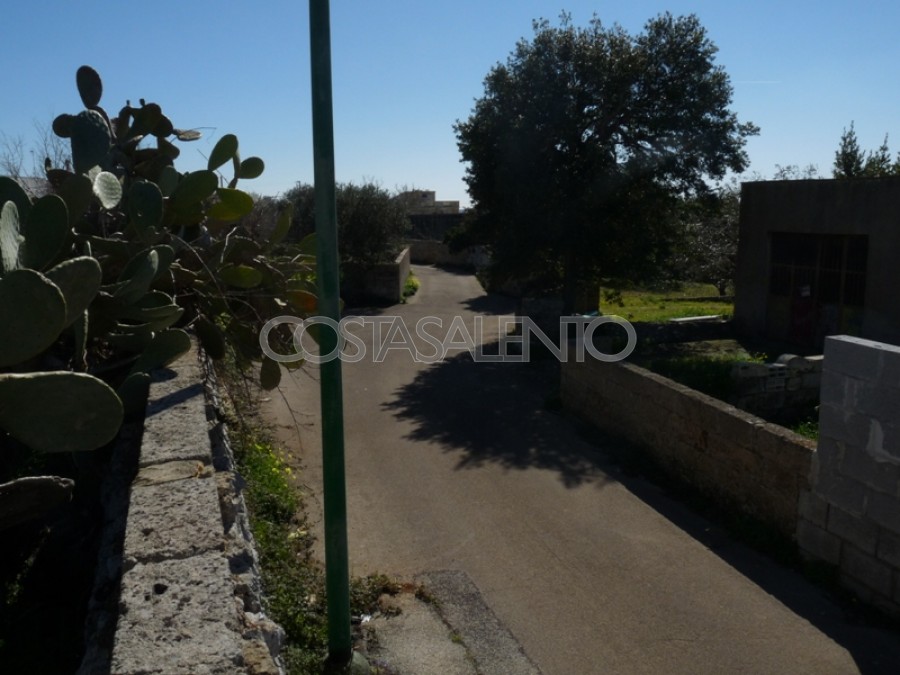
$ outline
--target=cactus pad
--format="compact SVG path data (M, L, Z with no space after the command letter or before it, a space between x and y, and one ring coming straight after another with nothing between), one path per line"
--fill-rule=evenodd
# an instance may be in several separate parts
M22 233L25 239L20 258L24 267L40 270L51 264L60 252L70 233L67 207L63 199L56 195L46 195L35 202L27 218L22 225Z
M96 295L101 284L102 272L100 265L96 259L87 256L83 256L64 261L46 272L47 278L58 286L64 297L66 304L65 326L72 324L75 320L81 317Z
M0 323L0 367L15 365L41 353L56 340L65 323L66 315L66 306L63 294L57 286L41 274L32 270L20 269L9 272L0 281L0 315L3 319Z
M18 210L14 202L7 201L0 210L0 278L19 268L19 252L23 239L20 234Z
M114 438L121 424L123 413L121 402L113 390L99 379L83 373L61 372L41 372L26 374L0 374L0 427L21 442L35 450L43 452L74 452L92 450L105 444Z

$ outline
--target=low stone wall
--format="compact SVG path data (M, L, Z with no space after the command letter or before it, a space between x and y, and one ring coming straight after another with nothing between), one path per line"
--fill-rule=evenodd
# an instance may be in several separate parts
M382 263L371 265L366 265L347 263L342 266L342 295L347 301L355 303L368 301L385 302L392 304L397 304L402 300L404 287L410 271L410 248L406 247L400 252L392 263Z
M489 262L489 258L483 247L475 246L456 253L451 253L447 244L437 240L409 239L407 243L410 249L411 263L416 264L464 267L474 269L486 266Z
M109 669L116 674L185 673L279 673L276 658L283 634L280 628L263 615L260 603L261 592L256 555L224 426L216 421L207 388L211 373L205 373L195 353L190 353L168 368L157 372L151 385L136 477L131 484L121 559L121 576L118 611ZM82 672L90 672L98 657L82 665Z
M813 464L810 490L803 495L797 534L798 545L808 557L838 566L842 583L865 601L900 617L900 347L844 336L826 338L820 410L820 432L817 456Z
M793 537L797 526L798 501L801 490L808 488L808 477L815 444L786 429L767 422L750 414L639 367L625 362L612 363L590 360L581 363L571 360L562 364L561 394L564 407L602 430L634 442L668 471L726 508L732 508L770 525L787 537Z

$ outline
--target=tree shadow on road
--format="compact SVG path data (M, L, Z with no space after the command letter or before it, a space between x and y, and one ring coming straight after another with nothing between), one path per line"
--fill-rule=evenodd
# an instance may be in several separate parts
M488 295L481 295L462 301L462 305L469 311L480 314L484 314L494 316L511 315L518 311L519 302L513 297L496 294L490 294Z
M546 360L528 363L475 362L468 352L463 352L424 369L411 383L398 389L393 398L383 406L398 419L412 421L415 426L408 439L442 445L446 452L459 453L458 469L475 468L492 462L511 469L547 469L557 471L566 487L574 487L589 482L607 482L605 469L611 465L602 453L580 439L568 423L552 410L558 407L558 362ZM486 351L497 353L496 344L486 346Z
M783 567L735 538L737 533L725 528L713 509L699 508L678 489L650 471L648 476L637 452L627 441L595 432L553 410L558 407L558 364L553 360L528 363L477 363L465 352L424 369L410 384L400 387L384 406L398 419L414 423L409 439L441 446L444 452L458 454L458 470L496 464L514 470L540 469L556 471L565 486L618 483L683 531L851 653L860 674L899 673L900 649L894 630L869 617L854 603L839 602L788 567Z

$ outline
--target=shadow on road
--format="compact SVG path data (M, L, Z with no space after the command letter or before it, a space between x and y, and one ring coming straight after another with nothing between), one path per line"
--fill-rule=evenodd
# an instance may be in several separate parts
M568 425L560 423L560 416L549 410L558 404L558 365L554 360L528 363L476 363L466 351L424 369L411 383L400 388L384 407L400 419L413 421L415 428L408 436L410 440L441 444L446 452L461 453L457 468L464 469L495 463L513 469L550 469L558 472L565 485L569 487L607 479L603 468L610 464L603 454L580 440Z
M518 309L518 301L512 297L495 294L483 295L470 298L461 302L462 306L467 310L478 314L489 315L509 315L515 313Z
M716 525L678 501L681 497L623 469L614 457L631 452L627 441L593 433L583 436L585 430L552 410L558 405L558 364L553 360L528 363L476 363L466 352L422 370L411 383L398 389L384 407L398 419L413 421L415 428L406 436L412 440L441 445L445 452L459 453L458 469L476 468L491 463L518 470L541 469L556 471L566 487L616 482L789 608L850 652L861 674L900 673L900 642L895 631L873 619L865 610L851 602L839 602L795 571L782 566L736 540L720 525ZM714 512L705 515L717 520Z
M629 491L781 603L795 614L802 617L846 650L852 657L861 675L895 675L900 672L900 635L897 623L878 614L847 595L838 597L804 577L796 570L776 562L736 538L735 533L724 528L722 514L695 494L688 495L693 506L699 502L702 516L679 500L686 496L684 486L671 486L663 479L664 489L644 479L623 473L616 476ZM616 442L628 446L605 435L592 438L596 443Z

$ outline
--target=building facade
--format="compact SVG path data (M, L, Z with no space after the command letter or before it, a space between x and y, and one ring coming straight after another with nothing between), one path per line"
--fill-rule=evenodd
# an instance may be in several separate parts
M883 178L749 182L742 185L739 244L735 288L735 325L741 332L787 342L811 350L820 349L827 335L846 334L900 345L900 187L900 177Z

